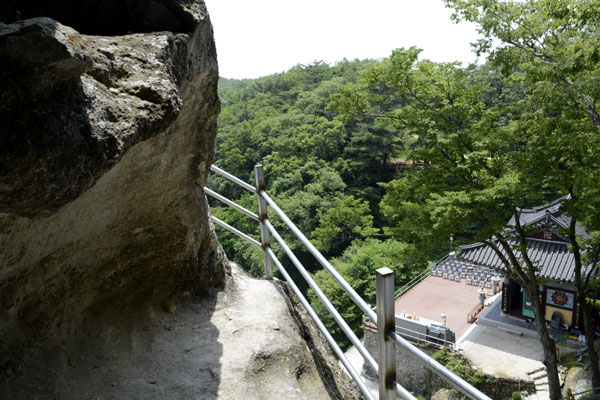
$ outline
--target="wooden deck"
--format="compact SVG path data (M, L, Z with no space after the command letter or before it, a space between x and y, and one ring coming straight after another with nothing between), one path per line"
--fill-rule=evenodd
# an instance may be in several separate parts
M457 341L464 334L471 325L467 323L467 314L473 310L479 303L479 287L466 284L464 279L458 282L434 276L430 276L404 295L395 301L395 310L396 314L406 313L442 323L441 314L445 313L447 317L447 327L455 332ZM492 289L486 289L489 297L492 293Z

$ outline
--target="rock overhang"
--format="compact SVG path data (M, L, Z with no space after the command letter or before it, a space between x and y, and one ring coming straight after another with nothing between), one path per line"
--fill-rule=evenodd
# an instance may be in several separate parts
M45 16L59 21L83 34L114 36L135 33L166 31L181 33L189 33L193 32L198 22L206 16L206 9L202 3L192 0L73 0L69 1L59 0L25 0L9 2L0 8L0 22L10 23L21 20Z
M7 358L78 332L79 327L101 325L101 321L119 321L140 318L148 308L167 307L182 293L200 291L223 282L227 267L208 218L208 208L201 189L212 160L219 103L216 90L218 74L212 28L202 0L161 2L179 9L193 25L191 32L156 31L115 36L86 35L50 17L39 17L10 24L0 23L0 60L6 68L0 69L0 178L0 370ZM19 2L19 15L25 18L24 7L29 2ZM1 5L0 15L5 19L7 5Z
M181 108L184 86L191 77L209 70L216 76L216 56L210 23L204 2L183 0L149 2L144 10L137 10L140 2L125 1L129 8L123 12L136 14L140 18L151 10L154 3L161 4L178 16L179 25L161 25L159 16L149 18L154 23L131 26L141 32L118 36L85 35L81 32L95 32L86 21L92 17L102 22L107 12L114 9L108 0L105 12L85 13L80 21L74 17L97 2L85 1L60 6L57 1L40 2L32 1L19 2L17 10L13 10L19 17L42 14L46 11L52 16L63 17L80 27L80 32L50 17L39 17L0 25L0 111L0 212L29 217L47 216L76 197L117 161L130 146L163 130L177 115ZM0 6L0 19L9 22L10 5ZM109 26L119 18L112 18L105 26ZM62 15L68 9L71 17Z

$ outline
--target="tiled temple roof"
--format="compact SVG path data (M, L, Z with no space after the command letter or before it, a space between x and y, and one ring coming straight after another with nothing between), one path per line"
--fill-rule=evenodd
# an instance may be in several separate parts
M569 195L557 199L550 203L529 209L517 209L520 213L520 222L521 226L533 226L554 231L557 235L559 230L568 228L571 222L571 218L564 212L560 210L561 203L565 200L570 199ZM590 236L583 226L576 225L576 234L580 237L588 239L591 237ZM508 226L515 226L515 219L514 216L508 222Z
M545 278L565 282L572 282L575 280L574 269L575 264L573 255L567 247L567 243L528 238L527 242L529 246L527 252L534 265L540 269L536 275L540 278ZM476 264L490 267L496 269L504 270L503 264L500 258L492 248L484 243L476 243L471 245L459 247L458 259ZM502 254L506 254L502 249ZM515 245L514 241L511 246Z

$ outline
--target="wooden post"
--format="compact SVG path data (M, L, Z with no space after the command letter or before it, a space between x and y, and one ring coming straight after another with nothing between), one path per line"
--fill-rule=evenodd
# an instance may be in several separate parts
M396 359L394 343L388 336L388 333L395 330L394 278L394 272L388 268L381 268L376 271L376 295L377 317L377 329L379 352L378 368L379 372L379 400L396 400Z
M260 192L266 189L266 185L264 177L263 165L255 165L256 191L258 198L258 207L260 224L261 234L261 242L263 254L264 270L265 278L271 280L273 277L272 257L268 254L267 249L270 245L270 233L264 221L267 220L267 204L265 199L260 194Z

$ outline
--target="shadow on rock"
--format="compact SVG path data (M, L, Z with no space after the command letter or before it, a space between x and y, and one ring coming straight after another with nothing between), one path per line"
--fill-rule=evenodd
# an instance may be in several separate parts
M142 321L133 322L126 319L109 321L99 321L100 330L88 329L80 336L58 346L40 351L26 360L22 360L22 365L14 370L16 364L1 366L4 370L0 382L0 398L7 399L57 398L58 399L180 399L187 398L216 399L220 382L222 346L218 341L219 331L211 321L217 302L217 290L211 290L202 297L192 297L171 313L163 311L153 313Z

